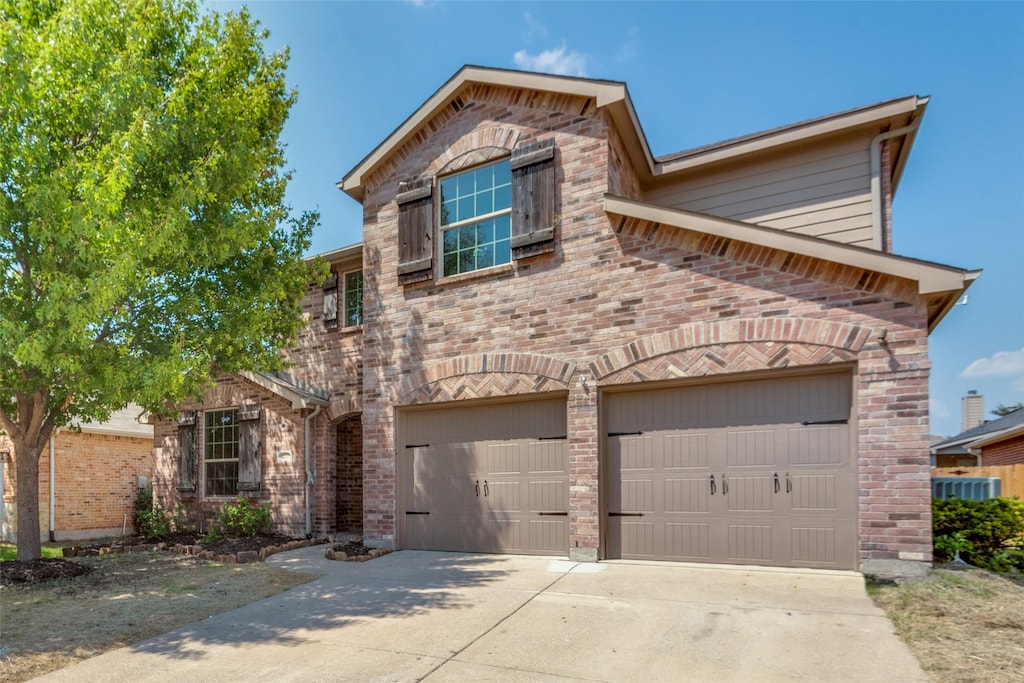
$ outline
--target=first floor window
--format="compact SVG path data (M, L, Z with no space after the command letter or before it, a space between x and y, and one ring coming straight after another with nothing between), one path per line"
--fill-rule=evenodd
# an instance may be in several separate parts
M510 238L511 216L511 176L510 163L508 159L445 178L440 181L441 199L440 220L442 235L443 276L449 276L507 263L511 260Z
M233 496L237 493L239 458L239 428L238 411L234 409L206 411L204 423L204 462L205 496Z
M363 309L362 303L363 281L363 276L362 271L352 271L344 274L344 326L349 327L361 325Z

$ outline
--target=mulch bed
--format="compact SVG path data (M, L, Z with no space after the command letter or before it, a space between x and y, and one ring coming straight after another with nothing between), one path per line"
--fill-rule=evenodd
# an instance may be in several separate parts
M0 585L25 584L33 584L60 578L70 578L84 575L90 572L91 568L72 561L59 558L41 558L33 560L21 561L12 560L0 563Z
M331 549L336 552L340 551L343 552L350 557L354 556L369 555L372 549L366 546L360 541L350 541L344 544L335 544Z

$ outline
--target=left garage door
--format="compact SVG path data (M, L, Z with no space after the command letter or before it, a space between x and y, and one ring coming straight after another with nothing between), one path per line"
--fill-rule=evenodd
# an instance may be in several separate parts
M550 555L564 555L568 549L568 467L565 399L542 400L402 411L400 415L398 454L400 461L399 543L402 548L415 549Z

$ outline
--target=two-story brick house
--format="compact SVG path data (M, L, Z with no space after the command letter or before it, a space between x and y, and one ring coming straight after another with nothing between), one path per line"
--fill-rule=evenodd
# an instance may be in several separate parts
M156 425L159 490L166 501L193 500L199 510L240 489L271 499L282 531L324 533L349 527L358 507L367 543L409 548L563 555L574 559L633 558L844 568L870 567L872 560L931 560L927 397L927 336L978 273L892 254L891 202L927 101L917 96L894 100L662 157L651 155L624 83L464 67L338 183L364 207L363 244L327 254L334 276L308 296L309 327L292 351L294 377L253 375L224 379L200 404L183 406L180 420ZM356 279L362 300L358 320L351 317Z

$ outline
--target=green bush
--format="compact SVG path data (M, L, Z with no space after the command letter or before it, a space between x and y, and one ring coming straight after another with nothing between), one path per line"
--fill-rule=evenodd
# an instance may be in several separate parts
M261 504L250 498L240 495L235 502L226 504L219 516L211 534L214 538L227 536L242 537L250 537L269 532L272 525L272 518L269 503Z
M996 571L1008 571L1024 563L1024 501L1007 498L996 498L980 501L951 498L933 500L933 527L935 555L937 559L952 559L958 550L963 559L969 563Z
M140 512L136 512L136 532L147 540L158 540L166 537L170 535L172 531L172 521L170 515L157 504L152 510Z

